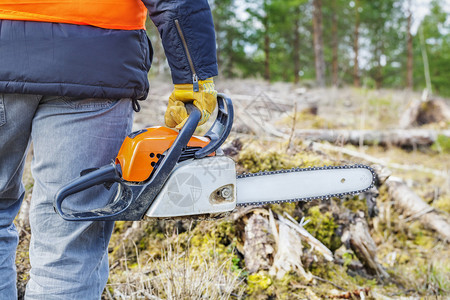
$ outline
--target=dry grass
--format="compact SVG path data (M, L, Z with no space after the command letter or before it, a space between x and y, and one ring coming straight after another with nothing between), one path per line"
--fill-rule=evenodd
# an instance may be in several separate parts
M187 249L181 251L180 238L177 234L175 239L168 242L162 252L162 257L158 260L151 258L141 264L141 256L136 249L137 264L130 267L125 256L122 262L122 272L116 272L112 274L104 294L104 299L211 299L222 300L242 297L243 290L239 273L231 271L231 259L222 262L217 255L205 256L189 253L189 239Z

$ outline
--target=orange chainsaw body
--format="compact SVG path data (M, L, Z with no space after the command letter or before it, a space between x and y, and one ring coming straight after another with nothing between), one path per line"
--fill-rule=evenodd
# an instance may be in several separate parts
M178 135L178 131L165 127L157 126L147 128L133 133L126 137L115 160L115 164L120 164L122 172L122 178L127 181L136 182L141 182L147 180L150 176L156 164L161 157L172 145ZM189 147L197 147L204 148L210 141L208 138L200 136L192 136L187 145ZM214 152L208 156L215 156Z

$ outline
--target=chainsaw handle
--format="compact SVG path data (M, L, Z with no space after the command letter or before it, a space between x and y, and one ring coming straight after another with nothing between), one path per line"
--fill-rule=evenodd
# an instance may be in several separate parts
M218 113L214 123L205 136L210 139L210 143L206 146L199 150L195 154L195 158L199 159L207 156L215 151L224 143L230 132L232 127L234 116L234 112L232 103L231 99L224 94L219 93L217 96L217 101Z
M121 179L115 164L111 163L98 169L81 176L73 180L59 190L56 195L54 203L54 207L57 212L66 219L72 214L66 214L62 209L62 204L65 199L69 196L94 186L102 184L108 182L112 183L117 182L121 182Z

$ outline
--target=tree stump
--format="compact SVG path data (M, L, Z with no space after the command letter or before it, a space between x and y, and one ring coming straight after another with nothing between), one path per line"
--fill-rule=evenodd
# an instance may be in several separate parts
M273 246L274 242L273 238L270 232L270 226L268 220L260 215L254 213L249 219L247 224L245 227L245 231L244 254L246 267L249 273L254 273L261 269L265 269L268 270L272 264L274 250Z

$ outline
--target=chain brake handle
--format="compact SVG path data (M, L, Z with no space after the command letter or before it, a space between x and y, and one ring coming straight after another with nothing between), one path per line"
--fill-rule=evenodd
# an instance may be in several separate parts
M186 103L186 107L189 112L189 117L172 145L151 177L143 183L135 184L124 181L121 177L120 165L112 163L77 178L65 185L57 192L54 202L54 209L64 219L70 221L96 221L119 220L141 220L148 209L166 182L193 134L201 118L201 113L192 103ZM214 123L205 135L210 139L210 143L193 154L195 158L202 158L214 152L221 146L228 136L231 130L234 115L233 106L230 98L223 94L218 94L217 99L218 114ZM109 199L108 204L103 207L86 211L76 211L69 208L63 208L62 204L67 197L91 187L106 183L118 183L117 192Z

